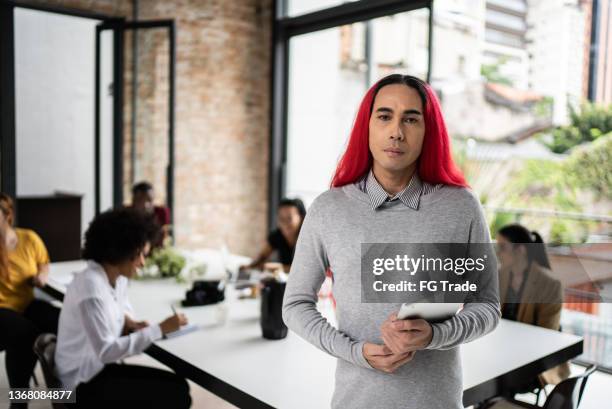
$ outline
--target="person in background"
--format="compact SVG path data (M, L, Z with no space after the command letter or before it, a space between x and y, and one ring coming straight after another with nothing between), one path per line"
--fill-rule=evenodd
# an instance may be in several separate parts
M49 268L49 258L47 250L41 238L32 230L13 227L14 221L14 211L13 200L6 194L0 192L0 351L6 350L5 364L10 388L29 388L29 381L36 362L33 345L38 335L44 332L57 333L59 309L44 301L34 299L34 287L42 288L46 285ZM26 407L26 404L14 404L10 407Z
M241 267L241 269L256 268L261 269L268 260L274 251L278 252L279 261L283 266L284 272L289 272L294 255L297 239L304 219L306 215L306 210L302 200L285 198L280 201L277 212L277 228L268 235L266 244L262 250L252 263Z
M166 240L170 235L171 222L170 217L170 211L168 207L164 206L158 206L154 205L154 189L152 184L143 180L132 187L132 202L131 207L145 214L150 216L159 228L158 232L154 237L151 244L153 248L158 248L163 246Z
M536 231L530 231L520 224L513 224L502 227L498 232L496 237L498 258L500 263L500 272L499 281L502 318L556 330L560 330L560 321L563 298L563 289L560 281L553 278L550 264L542 237ZM548 384L556 384L568 377L570 373L568 364L564 363L539 375L538 379L532 379L527 381L524 388L520 388L516 393L532 390ZM540 300L545 301L552 300L555 302L534 302Z
M144 264L144 258L150 247L149 243L153 229L150 220L139 212L126 208L107 211L97 216L90 225L85 235L83 258L87 260L87 267L76 275L67 289L60 318L55 358L56 372L65 388L76 390L76 406L87 408L135 407L160 408L188 408L191 404L188 384L184 379L173 373L161 369L118 363L123 359L143 352L155 341L185 325L187 321L183 314L172 315L160 323L151 325L147 322L135 320L127 295L128 279L133 278Z

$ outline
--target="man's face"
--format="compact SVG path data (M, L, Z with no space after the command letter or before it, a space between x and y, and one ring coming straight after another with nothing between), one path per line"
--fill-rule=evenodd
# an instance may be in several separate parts
M402 84L391 84L380 89L375 99L369 123L369 149L372 154L375 168L381 168L391 173L402 173L407 171L417 160L421 152L425 131L425 125L423 113L423 105L417 90Z
M134 208L140 211L147 213L152 213L154 209L153 198L154 200L154 193L152 189L148 189L150 190L136 192L133 196L133 200L132 204Z

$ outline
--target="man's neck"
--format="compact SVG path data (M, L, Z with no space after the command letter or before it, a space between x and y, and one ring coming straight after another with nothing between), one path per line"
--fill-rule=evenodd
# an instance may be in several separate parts
M376 179L383 188L389 195L393 196L404 190L409 183L416 169L416 165L412 165L408 168L399 172L395 172L387 170L374 164L372 170Z

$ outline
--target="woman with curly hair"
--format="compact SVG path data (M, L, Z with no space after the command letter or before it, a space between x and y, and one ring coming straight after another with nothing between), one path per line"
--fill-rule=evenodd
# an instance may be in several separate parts
M59 323L58 339L55 357L57 373L64 387L76 390L76 407L93 408L125 407L127 403L134 407L165 408L188 408L191 404L188 384L184 379L171 372L149 367L119 364L120 360L143 352L156 340L186 324L187 320L183 314L173 315L158 324L151 325L145 321L135 321L127 295L128 279L133 278L144 264L144 258L150 247L150 242L154 229L149 220L139 212L129 209L117 209L100 214L93 221L86 232L83 256L88 262L86 269L77 273L67 290Z

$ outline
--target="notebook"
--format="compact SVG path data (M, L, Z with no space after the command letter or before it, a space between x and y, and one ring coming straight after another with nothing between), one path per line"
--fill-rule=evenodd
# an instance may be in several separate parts
M182 336L198 330L202 328L198 325L194 324L187 324L176 331L166 334L165 339L170 339Z

